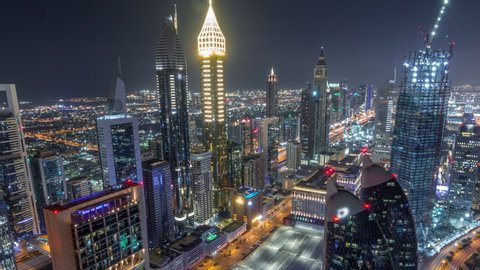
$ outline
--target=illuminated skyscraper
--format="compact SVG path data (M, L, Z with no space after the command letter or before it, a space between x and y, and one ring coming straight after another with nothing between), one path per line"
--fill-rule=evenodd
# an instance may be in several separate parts
M138 182L143 182L138 126L138 122L137 118L127 114L125 85L122 79L120 65L120 61L118 60L119 69L114 92L108 103L107 110L107 115L97 118L96 122L101 165L104 185L105 187L112 186L122 183L128 179Z
M271 72L268 76L267 81L268 85L266 95L266 117L268 118L273 117L277 117L278 115L278 87L277 76L274 72L273 68L272 66Z
M227 157L226 153L227 149L226 126L225 90L224 85L224 76L225 38L219 26L210 1L208 11L201 31L198 37L198 52L200 57L202 109L204 130L203 134L205 150L212 152L213 180L217 191L216 198L216 207L223 208L227 202L222 194L220 188L228 186L227 177Z
M15 85L5 84L0 84L0 126L2 127L0 131L0 203L0 207L6 207L7 213L7 219L13 231L13 235L15 240L23 239L38 232L38 225L34 208L32 194L32 190L27 163L26 149L20 116L19 106L16 93Z
M193 212L192 191L189 173L190 159L189 124L187 99L188 95L187 72L187 65L184 52L177 34L177 14L166 18L157 48L156 63L157 84L159 93L161 136L161 140L163 152L163 159L168 160L171 167L172 179L174 187L174 203L175 215L177 220L183 219L187 215Z
M327 196L326 201L327 215L325 219L325 245L324 270L330 270L353 269L393 269L393 262L385 240L380 227L369 211L370 205L362 202L350 192L337 188L333 179L327 181Z
M212 218L213 214L214 201L212 172L211 169L211 164L212 154L209 152L193 152L192 155L192 179L193 185L194 205L194 209L195 213L194 218L197 223L203 223Z
M279 117L273 117L271 118L255 119L255 127L258 131L258 136L260 160L260 165L258 169L261 170L261 176L257 178L257 184L256 188L263 189L268 186L276 183L278 179L278 160L279 134Z
M170 169L171 167L167 161L161 161L154 159L143 162L144 185L146 208L149 248L160 248L164 243L175 240L175 226L172 187L172 181Z
M43 208L49 205L61 203L67 198L67 189L62 156L58 154L50 152L38 152L30 157L30 165L32 177L33 190L35 194L38 215L41 231L46 233L45 226L45 220L43 214Z
M393 104L393 93L395 86L395 75L394 78L389 80L379 87L377 93L376 97L374 101L375 119L375 127L374 129L375 139L379 140L389 138L392 126Z
M329 93L327 80L328 76L328 69L326 65L324 53L322 48L318 61L314 68L314 75L311 83L302 94L301 115L301 132L302 154L302 164L318 164L320 157L320 153L328 150L329 142L329 123L330 119L329 104Z
M448 75L451 52L427 48L427 50L414 51L406 54L404 60L404 75L400 88L400 94L398 99L391 156L391 171L397 175L398 182L406 192L415 222L422 227L417 226L417 233L423 236L423 228L429 224L435 191L435 175L438 171L441 151L443 134L447 112L448 99L450 95L451 82Z
M365 155L363 159L363 165L360 197L374 215L383 233L392 256L394 265L393 269L412 270L417 270L417 241L414 222L407 198L403 190L395 178L380 165L372 163L369 157Z
M14 248L13 250L14 241L12 235L12 225L8 218L9 212L5 203L0 198L0 269L13 270L17 269L16 266Z
M470 216L471 207L478 209L478 200L479 196L477 192L477 187L479 186L480 174L479 164L480 160L480 126L476 125L474 114L464 114L464 120L459 132L455 138L455 142L453 150L453 166L450 179L449 198L450 215L457 218L457 219Z
M145 216L145 207L143 186L128 180L123 184L108 188L101 192L68 203L64 205L53 205L44 209L49 244L52 261L53 269L127 269L132 270L149 269L148 264L147 226Z

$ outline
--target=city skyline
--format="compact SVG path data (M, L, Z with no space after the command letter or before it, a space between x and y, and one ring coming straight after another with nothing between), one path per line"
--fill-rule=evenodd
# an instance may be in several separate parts
M420 24L428 32L442 1L392 1L387 4L375 1L368 5L357 3L306 3L290 7L286 4L274 2L277 10L268 21L258 21L255 15L266 11L274 3L252 3L246 2L232 3L216 0L215 5L222 17L218 23L223 26L229 40L226 90L263 88L264 75L273 65L281 78L280 87L303 88L311 72L312 58L318 54L323 45L332 61L331 78L337 81L347 78L352 88L364 83L381 84L391 73L394 66L400 67L404 51L420 49L423 41L416 28ZM111 85L108 79L113 75L112 60L117 52L123 53L125 79L130 90L155 89L155 64L152 60L164 17L172 12L174 2L157 3L150 2L140 7L121 1L116 3L106 2L93 5L74 3L73 7L55 2L26 6L21 3L8 3L0 24L7 40L24 40L27 35L31 37L29 53L23 55L24 47L4 43L0 55L3 60L0 66L0 80L17 84L20 99L45 99L58 97L89 96L94 94L106 96ZM452 74L455 84L478 83L478 68L474 66L480 59L470 53L480 45L480 37L471 31L464 31L479 18L474 18L475 3L471 0L468 6L461 2L454 2L452 9L447 11L446 18L453 17L452 30L457 49ZM202 12L208 5L208 1L177 1L180 39L184 45L189 65L190 91L199 92L199 72L195 47L195 38L201 28ZM444 21L433 48L446 48L447 21ZM284 45L285 35L294 41L294 46ZM65 69L66 63L76 63L69 69ZM370 63L371 68L363 69L364 63ZM247 83L243 77L251 78ZM90 25L98 25L94 30ZM78 76L83 78L79 84ZM410 16L403 16L406 11Z
M426 269L474 269L480 262L480 82L475 81L477 48L457 47L457 39L476 45L475 26L458 26L453 20L464 21L476 6L453 0L429 0L414 4L412 0L401 0L340 3L329 1L289 4L266 1L182 0L167 7L165 1L133 5L125 0L88 2L8 5L6 19L23 7L25 12L40 12L41 22L19 16L6 23L15 31L27 21L32 30L29 43L6 34L3 51L9 52L7 73L0 68L0 84L4 72L9 79L0 86L0 212L5 218L0 220L0 268L7 270L27 269L88 269L163 270L174 269L261 270ZM162 26L154 39L147 38L158 23ZM21 55L12 65L9 57L23 48ZM33 101L17 98L17 88ZM35 86L35 94L23 85L23 80ZM145 43L145 39L156 45L151 54ZM155 83L150 87L147 78L151 70ZM116 52L116 69L112 64L111 50ZM56 85L43 92L44 83ZM169 12L160 16L155 7ZM407 34L409 28L417 29L414 35ZM468 78L468 85L455 77ZM3 18L0 12L0 32Z

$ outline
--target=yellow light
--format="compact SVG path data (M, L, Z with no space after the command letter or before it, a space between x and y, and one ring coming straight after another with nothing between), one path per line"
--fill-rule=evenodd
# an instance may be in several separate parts
M198 37L198 45L199 55L203 57L208 57L213 55L225 56L225 38L219 26L215 15L212 7L211 2L201 31Z
M240 197L239 196L236 200L236 203L240 204L244 204L244 200Z

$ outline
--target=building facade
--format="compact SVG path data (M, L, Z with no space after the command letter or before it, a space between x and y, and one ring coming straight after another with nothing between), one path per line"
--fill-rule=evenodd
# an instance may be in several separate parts
M212 152L194 152L191 156L192 169L191 174L193 185L194 207L195 212L194 217L195 222L202 224L209 220L213 216L214 200L214 185L211 168Z
M391 255L393 260L393 269L413 270L417 269L417 240L415 226L407 197L396 179L381 166L372 163L369 157L365 156L363 162L363 170L361 184L362 188L360 198L374 215L376 220L380 226L387 242L388 247L391 251Z
M287 144L287 167L289 170L296 171L300 168L301 162L301 145L299 142L295 141L289 141Z
M478 186L480 186L480 172L479 168L480 162L480 127L475 122L475 118L473 114L465 114L463 123L460 128L460 130L455 139L453 151L453 164L450 178L449 197L449 208L450 216L458 218L465 218L471 216L471 208L478 209L479 196L476 191Z
M311 84L306 88L302 94L301 109L301 132L302 154L302 164L308 165L311 164L318 164L320 158L320 154L328 150L329 142L329 123L330 119L329 100L329 95L327 79L328 79L328 70L325 59L323 47L318 60L314 68L314 75Z
M277 76L274 72L273 67L272 67L271 71L267 78L266 104L266 110L265 117L268 118L274 117L278 117L278 87Z
M73 178L69 180L66 182L67 190L67 196L68 200L74 200L82 197L87 196L93 193L93 189L91 181L87 177L83 176L78 176L80 177Z
M60 154L51 152L38 152L30 156L30 164L33 186L36 201L36 205L41 232L45 232L45 222L42 209L49 205L62 203L63 201L67 199L67 189L63 164L63 159Z
M53 205L44 209L53 269L125 269L138 270L148 268L148 251L144 196L143 186L135 183L130 180L121 185L109 188L90 197L71 202L65 205Z
M0 201L7 207L8 219L12 227L14 239L17 240L23 239L38 232L38 222L35 209L33 202L33 194L27 162L26 148L23 134L18 101L14 84L0 84L0 122L1 126L0 135Z
M242 188L233 194L231 204L231 213L234 220L245 222L247 224L247 228L250 229L254 223L262 219L262 204L263 198L262 193L253 190L248 188Z
M375 219L371 217L367 204L364 204L350 192L340 189L335 186L335 181L328 181L327 186L327 197L326 202L327 208L327 212L325 224L325 234L324 269L328 270L355 269L394 269L392 258L385 240L380 228Z
M8 218L9 212L6 203L2 200L0 200L0 269L11 270L17 270L16 263L15 254L13 246L14 246L14 241L12 231L13 227L11 223Z
M226 117L224 75L225 38L218 24L217 20L210 2L206 18L198 38L198 51L200 58L200 65L201 91L203 122L203 142L205 150L212 153L213 178L216 189L216 208L225 208L227 203L227 197L222 191L222 187L228 187L227 174L227 154Z
M170 162L153 159L144 162L142 166L143 168L143 173L146 209L149 248L159 248L165 243L173 241L175 238L175 222L174 215L172 182L171 167L169 163Z
M123 83L119 62L119 71L114 92L107 105L107 115L97 118L96 122L98 141L98 146L104 186L107 187L120 184L129 179L139 183L143 181L139 137L138 122L137 118L127 114L125 84Z
M165 21L157 48L156 59L156 66L157 84L160 109L161 140L164 160L168 160L171 167L170 171L172 175L172 183L174 186L174 202L175 214L177 221L184 218L189 214L193 212L192 188L189 174L190 164L190 149L189 130L188 107L188 89L187 66L185 55L177 33L177 15L172 16L168 16Z
M397 180L406 192L415 222L419 225L428 225L430 221L430 215L433 205L432 203L435 195L435 175L438 171L442 146L442 142L447 112L448 99L450 95L451 82L448 75L451 53L446 51L428 49L424 51L415 51L406 54L404 60L404 76L401 83L396 112L391 155L391 171L397 175ZM417 234L422 232L417 225Z

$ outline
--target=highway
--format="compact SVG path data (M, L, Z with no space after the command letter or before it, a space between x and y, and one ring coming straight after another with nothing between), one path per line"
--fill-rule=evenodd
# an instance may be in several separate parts
M436 256L431 259L424 265L423 269L442 270L457 270L475 251L480 250L480 238L477 238L474 233L470 231L464 235L443 248ZM472 242L473 243L461 250L458 250L456 243L469 237L472 239ZM453 261L449 262L444 258L449 255L450 252L454 252Z
M331 143L336 142L342 139L344 134L346 124L343 124L337 127L331 127L330 129L329 138ZM360 113L350 120L350 121L354 122L356 121L361 125L365 125L370 120L375 117L374 111L370 111L368 114Z
M274 215L262 221L251 229L238 238L223 249L219 251L217 255L212 258L208 258L198 264L195 269L208 270L228 270L230 269L239 262L244 259L254 245L261 240L262 237L270 235L268 233L277 226L281 226L283 223L283 218L289 215L291 211L291 196L289 196L279 205L277 210L275 210Z
M93 144L81 143L56 137L56 135L59 135L71 132L84 131L89 130L95 127L81 127L83 128L62 129L53 131L35 132L25 132L25 137L35 138L41 140L48 141L52 141L58 143L62 143L66 145L82 148L92 151L98 151L98 146Z

